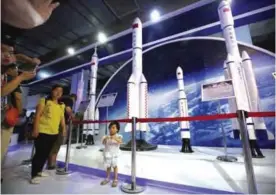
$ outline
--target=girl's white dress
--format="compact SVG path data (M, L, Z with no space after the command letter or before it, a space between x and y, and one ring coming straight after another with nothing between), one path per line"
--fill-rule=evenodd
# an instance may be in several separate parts
M112 167L116 167L117 166L118 158L120 150L119 151L120 144L115 141L116 140L111 140L108 136L104 136L103 139L106 139L104 138L108 137L107 139L103 153L104 160L104 164L106 168ZM117 135L115 136L123 138L122 137L121 135Z

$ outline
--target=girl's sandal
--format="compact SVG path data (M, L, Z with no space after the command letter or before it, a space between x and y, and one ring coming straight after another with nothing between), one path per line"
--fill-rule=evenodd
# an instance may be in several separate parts
M105 185L109 183L109 181L110 180L106 179L100 183L102 184L100 185Z
M112 187L117 187L118 181L119 180L114 180L112 183Z

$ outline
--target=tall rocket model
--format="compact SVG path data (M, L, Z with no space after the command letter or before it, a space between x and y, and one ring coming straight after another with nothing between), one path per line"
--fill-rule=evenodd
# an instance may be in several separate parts
M142 24L139 18L136 18L133 23L132 28L132 46L133 50L132 73L128 81L127 86L127 117L130 118L134 117L141 118L147 118L148 114L148 90L147 81L144 76L142 72ZM137 123L136 129L142 131L148 131L147 123ZM125 126L125 131L128 132L132 131L132 127L130 123L127 123L126 128Z
M186 94L184 90L184 87L183 72L181 68L182 67L178 67L176 71L176 75L178 82L179 100L178 98L179 108L180 117L187 117L188 115L188 107ZM187 121L182 121L178 124L180 124L181 137L182 141L182 147L180 152L187 153L191 153L193 152L191 147L190 144L190 129L189 122Z
M95 48L94 53L92 56L91 61L90 81L90 89L89 96L90 100L89 109L89 114L90 120L99 120L99 111L97 107L96 109L96 93L97 77L98 65L98 61L97 48ZM97 135L99 134L99 123L93 123L92 126L92 130L94 131L92 135L94 134Z
M233 86L236 99L237 109L239 110L250 111L249 96L247 90L243 71L241 66L242 62L240 55L235 33L234 28L234 22L232 14L231 8L228 1L224 0L219 4L218 12L221 24L221 27L223 31L223 35L225 39L227 52L228 53L227 58L227 67L228 65L230 75L232 79ZM255 130L253 122L253 118L249 117L246 122L247 122L247 126L252 155L254 157L263 157L263 155L259 148L258 144L256 140Z
M246 81L247 85L247 89L249 96L250 107L252 112L260 112L260 99L255 76L251 59L245 50L242 53L242 68L243 68ZM259 118L253 118L253 121L255 128L256 135L259 140L273 140L275 139L273 134L269 131L267 129L263 118L257 117Z
M98 64L98 60L97 51L96 47L93 56L92 54L91 62L90 81L90 85L89 98L90 102L88 108L85 113L85 119L88 120L98 120L99 118L99 112L98 108L95 107L96 93L97 76ZM91 139L93 140L87 140L87 143L89 143L93 144L94 142L94 138L93 138L94 134L97 135L99 134L99 124L94 123L91 123L84 125L84 129L87 129L87 133L86 134L88 135L87 139Z
M232 124L233 133L231 135L232 138L236 139L240 139L240 132L239 132L240 130L237 118L233 118L232 120L231 118ZM228 98L229 112L231 113L235 113L237 110L236 100L233 98L229 99ZM226 60L224 63L224 76L226 80L232 79L231 78L230 74L227 64Z

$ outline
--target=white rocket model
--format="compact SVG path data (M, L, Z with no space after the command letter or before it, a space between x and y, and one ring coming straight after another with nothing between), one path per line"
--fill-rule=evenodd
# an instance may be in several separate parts
M90 101L89 106L84 115L86 120L99 120L99 112L98 108L95 107L96 93L97 75L98 65L98 61L97 50L96 47L93 55L91 59L91 63L90 80L90 86L89 97ZM99 134L99 124L97 123L92 123L88 124L85 124L83 128L88 130L87 134L94 135L94 134L97 135Z
M127 84L127 117L130 118L134 117L141 118L147 118L148 114L148 90L147 81L144 76L142 72L142 24L139 18L136 18L133 23L132 28L132 47L133 51L132 72ZM137 123L136 129L142 131L148 131L147 123ZM125 128L125 131L128 132L132 131L132 127L130 123L128 123Z
M176 75L178 82L179 100L178 98L179 108L180 117L185 117L189 116L188 113L188 106L186 94L184 90L184 87L183 72L181 68L182 67L178 67L176 71ZM181 121L180 123L180 127L182 143L182 147L181 152L187 153L189 152L193 152L190 145L190 130L189 121Z
M249 95L250 109L253 112L260 112L260 103L259 94L258 90L255 76L251 59L245 50L242 53L242 68L243 68L247 86L247 90ZM253 122L255 127L256 136L261 140L274 140L274 135L269 131L267 129L263 118L257 117L259 118L253 118Z
M227 54L228 52L227 61L227 65L229 68L229 72L232 79L237 106L238 109L241 110L250 111L249 101L246 88L245 82L243 74L243 70L241 68L241 63L242 63L241 59L234 29L234 22L230 6L228 1L224 0L220 4L218 10L221 26L225 40L226 44ZM256 140L255 131L252 118L248 118L247 125L250 140Z
M240 130L238 122L236 118L232 119L231 118L232 124L233 134L232 132L231 137L235 139L240 139L240 134L239 132ZM229 112L231 113L235 113L237 111L236 100L233 98L229 99L228 98ZM231 79L230 72L229 74L229 69L225 60L224 65L224 74L225 80L227 80Z
M223 31L223 35L225 39L226 47L228 55L227 56L227 65L229 68L229 72L232 79L233 86L236 99L237 109L239 110L250 111L249 96L247 91L245 79L243 70L241 66L242 62L240 55L235 33L234 26L234 22L232 14L231 8L228 1L224 0L219 4L218 12L221 24L221 28ZM259 148L258 144L256 140L255 128L254 127L253 120L250 116L247 121L247 128L250 142L251 150L253 156L263 157L262 153Z

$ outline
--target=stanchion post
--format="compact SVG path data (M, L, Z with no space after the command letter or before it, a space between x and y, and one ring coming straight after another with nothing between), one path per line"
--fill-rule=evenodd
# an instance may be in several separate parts
M124 192L134 194L140 193L144 191L144 188L140 186L137 186L136 181L136 130L137 118L133 117L132 120L132 148L131 165L131 184L124 184L121 186L121 190Z
M71 170L70 172L68 168L69 164L70 154L71 149L72 133L72 120L70 119L69 123L69 127L68 127L69 129L68 134L69 134L68 136L69 138L66 149L65 165L66 166L62 169L58 169L56 173L59 175L66 175L71 173Z
M87 146L83 145L84 137L84 130L83 128L81 135L80 134L81 138L81 142L80 146L75 147L78 149L87 148ZM78 124L78 136L80 133L80 124Z
M78 123L77 128L77 139L76 144L79 144L79 140L80 130L80 125Z
M237 158L233 156L229 156L227 150L227 143L225 130L223 125L223 121L220 122L220 126L222 133L223 139L224 151L224 155L221 155L217 157L218 160L228 162L236 162L238 159ZM221 111L221 104L219 100L218 111L219 114L223 113Z
M34 155L35 151L34 140L33 142L32 151L31 152L30 159L24 160L23 160L21 164L24 165L30 165L32 163L32 159Z
M106 108L106 119L107 121L109 117L108 110L108 105ZM106 123L105 134L106 136L108 133L108 123Z
M132 157L131 164L132 162L131 171L131 175L132 189L135 190L136 188L136 118L132 118Z
M244 160L247 178L248 186L248 193L251 194L257 194L257 189L254 172L252 160L252 157L250 147L246 120L247 116L247 112L243 110L238 110L237 112L240 129L240 131L242 142L244 156Z
M107 136L108 132L108 123L106 123L105 128L105 136ZM108 116L109 118L108 111L108 105L106 108L106 121L108 121ZM104 150L104 148L99 149L100 152L103 152Z

